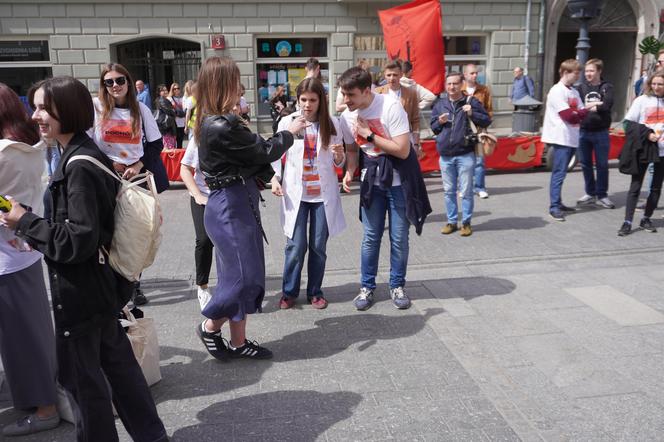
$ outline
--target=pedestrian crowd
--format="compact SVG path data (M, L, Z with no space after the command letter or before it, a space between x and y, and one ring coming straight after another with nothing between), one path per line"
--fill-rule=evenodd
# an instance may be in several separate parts
M307 265L306 302L318 310L329 305L323 291L327 240L346 229L336 170L343 169L342 189L349 193L352 181L359 175L359 212L362 225L360 288L352 303L357 310L367 310L375 303L380 248L387 218L390 245L389 296L396 309L407 309L412 304L406 290L411 225L419 236L431 207L418 161L423 155L420 142L421 110L432 105L430 124L439 156L447 220L440 233L471 236L475 196L487 199L483 141L493 118L491 89L477 81L478 67L471 63L445 77L445 92L437 98L411 78L412 66L394 59L383 67L384 84L377 86L365 64L348 69L338 77L337 117L330 115L328 97L315 62L307 63L308 76L296 87L296 106L286 114L281 92L273 101L281 106L272 137L265 139L248 128L249 112L237 64L228 56L205 59L195 82L187 81L181 98L179 83L158 86L154 104L143 80L135 81L121 64L109 64L101 71L98 97L93 98L83 84L70 77L54 77L36 83L29 94L33 115L26 115L16 93L0 83L0 312L0 350L15 408L30 410L26 416L2 429L5 436L22 435L54 428L59 424L57 384L63 388L73 408L78 441L118 441L112 404L131 437L137 441L167 441L166 431L117 313L131 298L136 306L147 302L139 281L126 280L110 265L109 252L115 230L114 215L119 183L110 173L129 181L146 171L152 172L158 193L169 185L159 153L164 148L182 147L185 134L188 139L180 173L188 190L195 237L194 259L198 301L204 318L193 330L211 356L224 361L235 358L268 359L273 353L249 337L247 316L261 311L265 290L264 232L260 214L261 192L268 184L280 207L280 217L286 239L280 309L290 309L298 302L303 266ZM560 64L560 80L548 93L541 140L553 150L549 214L558 222L576 208L563 204L561 194L571 155L579 155L586 187L576 206L616 207L608 196L608 158L613 86L602 77L603 61L591 58L583 67L574 59ZM658 70L644 80L644 92L632 104L625 118L626 142L620 160L621 171L632 175L620 236L629 234L643 181L651 169L649 191L640 228L654 233L651 217L658 203L664 172L664 70ZM534 94L532 80L517 66L512 99ZM42 256L47 266L54 322L53 327L41 263ZM218 279L213 291L208 284L214 256ZM108 173L89 161L72 161L79 156L93 157Z

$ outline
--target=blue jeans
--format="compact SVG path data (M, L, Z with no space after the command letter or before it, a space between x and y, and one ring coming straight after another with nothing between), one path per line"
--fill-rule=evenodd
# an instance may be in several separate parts
M370 208L361 207L361 215L364 231L361 250L361 285L372 290L376 288L376 280L381 242L385 225L385 216L387 212L389 223L390 253L390 277L389 282L390 288L404 287L409 251L409 230L410 224L406 216L406 203L401 186L394 186L387 190L382 190L377 186L373 186Z
M307 298L322 296L322 284L326 261L326 244L329 235L323 202L315 203L301 202L298 212L292 238L287 239L285 251L285 258L282 289L285 296L295 298L299 295L301 276L305 256L308 247L309 254L308 261ZM309 220L309 241L307 241L307 220Z
M462 196L462 224L470 224L474 207L473 184L473 176L475 165L475 154L472 152L462 155L449 157L445 156L441 156L440 161L440 168L443 185L448 224L458 224L457 183Z
M476 158L474 170L474 193L478 193L481 191L486 191L485 180L485 159L483 155L477 155Z
M562 206L561 196L563 183L566 176L568 164L574 152L575 148L566 146L552 144L548 147L553 150L554 148L552 170L550 182L550 212L560 210Z
M581 130L580 135L578 152L579 158L582 168L585 184L585 192L587 195L594 196L601 199L607 197L609 175L608 166L608 157L610 145L610 141L608 131L587 131ZM596 179L595 179L593 168L593 150L595 154Z

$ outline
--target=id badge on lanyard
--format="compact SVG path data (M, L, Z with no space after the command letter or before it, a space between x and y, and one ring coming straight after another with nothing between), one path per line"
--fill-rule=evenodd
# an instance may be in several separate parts
M304 135L304 143L303 170L302 177L304 194L310 197L316 197L321 195L321 189L320 178L318 173L318 169L316 164L317 160L317 144L318 134L316 130L312 130L314 132L308 135L305 128Z

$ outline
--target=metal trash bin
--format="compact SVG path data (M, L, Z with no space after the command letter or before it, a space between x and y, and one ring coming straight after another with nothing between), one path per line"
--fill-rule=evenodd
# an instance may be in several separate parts
M525 96L513 102L516 109L513 113L512 130L514 132L538 132L539 127L538 120L539 111L542 104L543 103L529 96Z

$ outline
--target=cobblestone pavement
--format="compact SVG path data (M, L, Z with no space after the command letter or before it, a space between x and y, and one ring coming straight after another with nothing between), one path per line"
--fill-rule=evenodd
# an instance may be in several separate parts
M143 310L156 320L161 347L162 381L151 389L173 441L327 440L546 441L586 440L617 441L661 440L664 433L664 298L662 294L664 232L654 234L639 230L622 239L615 234L622 221L628 178L611 169L611 198L618 204L615 210L588 208L575 212L562 224L547 217L549 173L539 172L492 174L487 177L490 199L476 201L472 237L442 236L439 231L445 220L440 178L426 178L434 210L420 238L411 232L407 292L414 300L412 309L400 312L392 306L388 295L389 241L383 243L376 305L366 312L355 312L351 302L358 289L361 225L357 219L358 191L342 197L349 229L328 243L328 270L323 288L331 306L320 312L301 302L294 310L278 311L284 239L279 228L277 201L267 192L263 218L270 243L266 248L268 291L263 314L250 316L249 335L275 352L273 361L220 363L209 357L193 333L194 324L201 319L193 287L193 235L186 191L180 187L161 196L165 215L164 241L156 264L143 275L150 302ZM583 194L581 172L575 170L566 180L563 195L568 206ZM74 427L64 423L58 430L16 441L72 441ZM18 416L10 407L6 385L0 398L0 426ZM653 218L655 225L664 231L661 210ZM129 439L118 421L122 441Z

